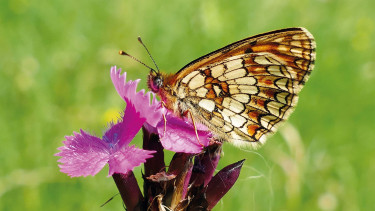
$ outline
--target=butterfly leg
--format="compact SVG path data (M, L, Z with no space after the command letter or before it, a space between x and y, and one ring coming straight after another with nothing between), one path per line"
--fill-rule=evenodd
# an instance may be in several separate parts
M166 132L166 124L167 122L165 114L163 113L164 126L163 135L164 136ZM162 100L161 103L162 108L165 108L165 104Z
M197 139L199 144L203 147L205 146L200 142L200 141L197 129L195 123L193 116L190 110L187 110L190 115L192 121L196 136Z

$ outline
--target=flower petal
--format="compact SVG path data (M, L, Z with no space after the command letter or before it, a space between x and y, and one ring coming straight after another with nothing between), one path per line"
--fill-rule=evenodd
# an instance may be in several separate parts
M201 154L195 157L193 173L191 180L192 181L194 181L194 186L198 187L202 186L205 187L212 178L219 161L222 149L221 148L221 144L216 143L218 144L212 144L206 148L204 154Z
M122 133L122 119L121 121L115 124L111 122L109 125L108 129L107 129L102 138L103 141L107 144L109 149L118 148L118 144Z
M147 118L140 117L140 113L136 111L134 104L132 104L128 103L125 110L124 115L122 122L121 129L121 134L119 146L120 148L129 144L141 128L144 123L145 123L146 119Z
M133 104L128 103L126 107L124 114L121 120L116 124L111 123L109 129L104 133L103 139L109 146L115 150L129 144L141 128L144 123L145 123L146 119L141 117L139 111L138 113L136 109Z
M116 89L119 95L126 101L127 105L133 104L137 112L139 112L141 117L146 119L147 123L155 127L162 117L162 110L160 102L156 101L154 96L151 92L147 92L146 95L144 90L137 92L136 91L137 86L140 80L139 79L135 81L131 81L126 82L126 71L121 76L121 69L117 69L115 66L111 68L111 78ZM151 94L153 95L151 98Z
M202 131L205 127L201 125L197 125L197 128L194 128L192 124L184 121L182 119L175 117L171 114L167 114L166 117L166 127L164 120L160 121L157 127L158 132L161 138L160 139L162 144L165 149L177 152L194 153L200 153L204 146L208 146L212 135L207 129ZM199 142L196 136L195 130L197 130L199 138Z
M133 170L133 168L140 165L145 162L147 158L151 158L152 156L151 154L155 152L156 151L150 151L137 148L134 146L126 146L111 154L111 157L108 162L109 164L109 175L107 176L111 176L115 173L121 173L125 174L129 171Z
M81 129L81 134L74 132L74 136L66 136L66 141L63 142L64 146L57 148L61 151L54 156L62 156L57 162L63 163L59 165L60 171L67 174L72 177L85 176L91 175L93 176L99 172L105 165L108 161L109 157L109 149L107 145L99 138L91 135L82 130Z
M216 174L208 184L207 186L206 193L206 199L209 205L207 210L211 210L228 191L234 185L238 178L242 167L245 160L242 160L225 167Z

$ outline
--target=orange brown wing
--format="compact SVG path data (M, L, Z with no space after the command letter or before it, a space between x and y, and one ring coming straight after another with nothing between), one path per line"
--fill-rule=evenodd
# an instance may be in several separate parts
M315 59L315 42L313 36L304 28L288 28L258 35L241 40L197 59L184 67L173 77L173 84L175 96L184 110L190 110L196 119L206 125L217 134L218 139L227 140L237 145L257 146L265 141L265 136L274 132L279 124L289 117L298 100L298 94L311 73Z
M216 63L237 55L261 52L265 53L266 52L272 53L281 57L285 61L289 62L290 66L294 66L299 67L304 65L305 69L313 69L313 67L307 68L315 61L310 58L315 52L316 45L313 36L305 28L287 28L268 32L243 39L226 46L201 57L189 63L179 70L176 75L177 76L177 80L182 78L190 72L211 64ZM294 56L302 58L307 63L304 63ZM292 52L298 52L303 55L296 55Z

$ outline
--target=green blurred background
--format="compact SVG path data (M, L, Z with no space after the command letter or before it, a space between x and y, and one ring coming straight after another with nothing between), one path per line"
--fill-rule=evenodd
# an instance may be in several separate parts
M141 88L146 88L147 69L132 60L118 55L118 50L125 50L148 64L152 64L143 48L137 41L137 36L141 35L161 69L173 73L189 62L200 56L237 40L266 31L288 27L304 26L315 36L317 44L316 67L301 94L299 104L289 121L258 151L240 150L226 143L224 147L225 154L219 163L220 168L237 161L246 158L245 166L237 183L217 206L216 210L375 210L375 121L375 27L374 0L322 0L202 1L198 0L186 1L118 1L86 1L58 0L54 1L2 0L0 12L0 210L124 210L119 196L100 209L101 204L118 192L113 181L107 177L108 167L94 177L72 179L59 172L57 165L56 148L62 145L65 136L82 128L100 135L104 129L107 122L126 106L113 88L109 75L110 66L116 65L125 69L130 79L142 78ZM139 134L134 142L139 146L141 141ZM137 167L135 173L139 178L141 168Z

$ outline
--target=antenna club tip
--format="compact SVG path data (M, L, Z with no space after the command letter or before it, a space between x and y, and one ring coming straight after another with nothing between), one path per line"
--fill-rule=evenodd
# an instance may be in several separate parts
M121 50L119 52L120 55L128 55L125 51Z
M143 43L141 37L139 35L138 38L137 38L140 43Z

